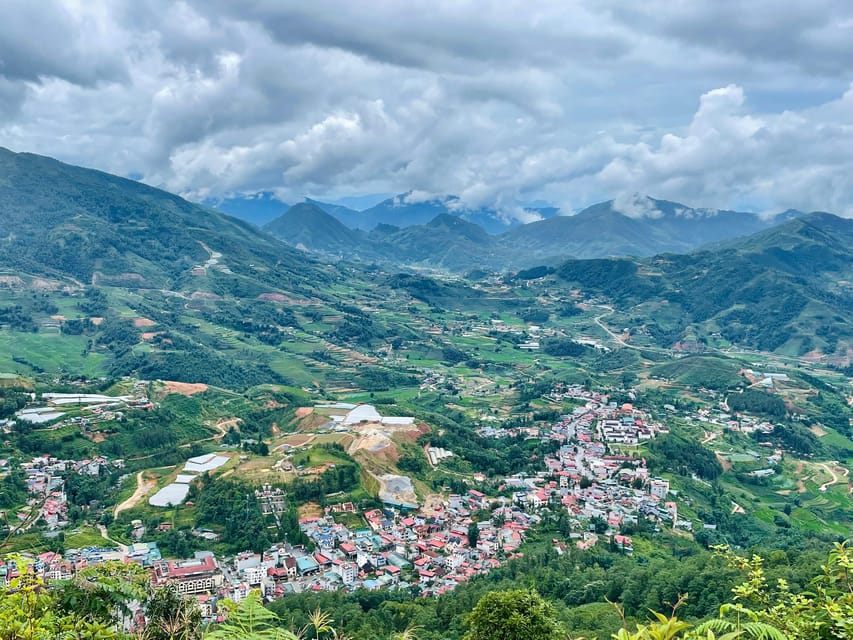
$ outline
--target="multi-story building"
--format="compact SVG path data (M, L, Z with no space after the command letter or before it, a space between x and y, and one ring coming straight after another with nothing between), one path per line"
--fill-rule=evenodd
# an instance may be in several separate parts
M223 578L215 559L212 554L200 553L195 559L162 561L153 564L153 582L158 586L169 583L174 583L180 593L185 594L211 593L218 589L223 583Z

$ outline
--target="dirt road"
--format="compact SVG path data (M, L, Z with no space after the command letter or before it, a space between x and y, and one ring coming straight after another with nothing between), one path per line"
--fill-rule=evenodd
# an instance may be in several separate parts
M830 486L841 483L842 481L830 465L831 464L837 464L838 463L832 462L830 464L824 463L816 463L816 465L824 470L832 477L832 481L822 484L819 490L824 493ZM841 474L846 479L849 475L849 470L845 468L841 470Z
M146 481L144 478L144 471L140 471L137 475L137 488L130 498L115 507L113 515L116 517L123 511L131 509L137 505L141 499L155 487L156 481Z

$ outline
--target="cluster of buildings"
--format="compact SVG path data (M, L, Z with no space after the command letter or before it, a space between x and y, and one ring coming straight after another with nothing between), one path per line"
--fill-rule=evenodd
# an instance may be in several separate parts
M328 507L324 516L301 519L299 525L311 542L310 547L278 543L261 553L243 552L232 558L217 558L211 551L201 551L187 559L163 559L155 543L138 543L117 549L95 549L69 550L64 556L53 552L32 557L31 569L47 580L68 579L83 568L107 561L135 562L149 569L153 585L174 584L180 593L198 600L205 618L214 619L218 616L217 601L227 598L238 602L257 588L268 601L297 592L348 589L418 589L422 595L440 595L480 574L488 573L516 555L527 530L540 521L540 517L505 499L497 501L474 489L463 495L452 495L445 502L411 512L377 508L362 514L365 525L354 529L334 520L334 514L356 512L352 503ZM0 564L0 586L17 576L21 570L12 559ZM475 522L471 515L489 510L491 518ZM271 512L276 512L275 491L263 488L269 495Z
M532 477L513 477L506 479L506 485L514 489L513 502L532 512L545 507L568 512L578 546L584 548L597 542L599 536L594 532L608 533L615 544L627 553L633 552L630 539L618 533L624 526L635 524L642 518L688 529L692 528L692 522L678 519L678 509L675 501L669 499L670 489L668 480L651 477L644 459L637 456L613 453L614 445L636 445L669 431L667 426L654 420L645 412L628 403L620 405L610 401L607 395L586 390L579 386L558 386L548 394L554 400L579 400L585 403L549 427L528 427L510 430L487 427L480 429L480 435L499 437L505 432L510 435L523 431L529 436L559 442L560 446L555 455L544 458L545 470Z
M98 476L102 469L124 469L124 461L120 459L111 460L102 456L80 460L61 459L48 455L41 455L19 465L24 474L29 495L28 502L31 511L16 514L19 521L32 524L40 518L44 520L46 528L51 531L68 525L66 518L68 507L65 489L65 477L70 472L86 475ZM33 513L37 507L38 513Z
M31 394L31 403L26 407L18 411L15 416L17 420L38 425L52 423L50 428L57 428L71 424L78 425L85 431L89 429L96 423L123 419L122 411L128 409L152 410L157 406L147 398L147 381L138 381L134 385L132 394L120 396L86 393L60 393L46 392L41 394L41 403L36 403L37 397L35 393ZM76 415L59 420L73 411Z

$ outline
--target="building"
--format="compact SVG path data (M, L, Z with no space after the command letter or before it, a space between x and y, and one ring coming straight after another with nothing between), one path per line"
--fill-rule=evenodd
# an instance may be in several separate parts
M218 589L223 583L223 578L215 559L212 554L204 553L199 553L196 558L187 560L160 561L153 564L153 583L158 586L169 583L175 584L178 591L183 594L211 593Z

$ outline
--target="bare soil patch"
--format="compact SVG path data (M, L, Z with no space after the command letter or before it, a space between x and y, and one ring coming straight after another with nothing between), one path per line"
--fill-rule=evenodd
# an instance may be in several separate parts
M142 317L134 318L133 323L134 327L138 328L142 328L154 326L156 323L148 318Z
M278 293L273 292L271 293L263 293L258 296L258 300L263 300L283 303L288 301L288 299L284 294Z
M810 431L818 438L825 436L828 433L819 425L816 424L809 427Z
M318 503L309 502L298 506L297 511L298 516L300 519L305 518L314 518L323 516L323 510Z
M145 471L140 471L137 475L137 489L127 500L116 506L113 514L116 518L120 512L131 509L137 505L149 492L155 488L156 484L156 479L145 478Z
M55 280L51 280L40 278L34 278L31 283L33 289L54 291L60 288L60 282Z
M163 381L166 387L170 393L175 393L188 396L208 390L208 385L201 383L185 383L173 381Z
M289 445L293 447L298 447L303 446L314 439L316 436L305 434L297 434L295 435L288 436L283 439L283 443Z
M297 418L303 418L309 415L314 411L313 407L301 407L296 410L295 414Z
M0 285L4 285L13 288L20 288L25 285L24 281L18 276L0 276Z
M726 472L732 469L732 463L728 460L718 452L715 452L715 456L720 463L725 473Z

